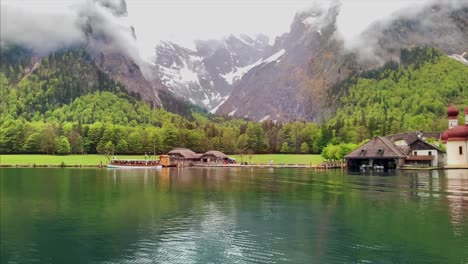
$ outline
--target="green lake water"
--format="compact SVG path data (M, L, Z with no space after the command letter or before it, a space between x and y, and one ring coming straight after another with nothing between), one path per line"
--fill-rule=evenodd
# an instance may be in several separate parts
M395 172L391 174L361 175L344 173L339 171L316 172L310 169L194 168L153 170L61 169L12 169L0 169L1 191L0 209L1 263L468 263L468 170Z

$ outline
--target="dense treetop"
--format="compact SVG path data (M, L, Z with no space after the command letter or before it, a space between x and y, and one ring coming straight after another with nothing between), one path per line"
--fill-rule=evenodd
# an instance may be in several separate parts
M359 143L374 136L415 130L440 131L446 128L445 110L449 103L454 103L461 107L468 104L468 67L443 55L440 51L428 47L402 51L401 64L389 63L378 69L353 76L334 87L330 101L336 106L336 115L324 124L297 122L282 124L271 121L259 123L241 119L230 119L210 115L205 111L162 92L165 109L156 108L141 100L138 95L129 93L120 84L113 81L96 67L85 49L75 48L52 53L44 58L35 58L17 49L12 49L11 54L2 51L2 66L0 70L0 153L55 153L59 154L76 153L164 153L175 147L187 147L199 152L215 149L228 153L319 153L325 148L324 156L330 159L340 159L344 152L357 145L348 143Z
M442 131L447 128L446 109L449 104L453 103L461 108L468 105L468 67L454 60L447 57L438 50L430 48L417 48L410 51L402 49L401 56L401 64L388 63L383 67L373 71L369 71L345 81L339 92L339 96L336 100L338 105L336 115L327 123L335 128L340 137L348 141L358 142L363 139L375 136L392 134L407 131Z

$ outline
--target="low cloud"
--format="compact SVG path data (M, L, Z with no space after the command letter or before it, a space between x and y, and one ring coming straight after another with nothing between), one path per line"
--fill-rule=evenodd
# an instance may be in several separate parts
M1 9L1 26L0 37L2 46L12 43L21 45L31 49L39 53L45 53L63 47L79 43L83 43L85 36L84 32L82 31L83 21L76 12L69 10L59 13L45 10L37 11L30 9L25 9L12 5L2 4Z
M466 41L467 33L460 29L462 28L454 18L454 11L464 8L468 8L468 2L459 0L449 0L444 2L426 1L421 1L407 4L403 6L384 17L375 20L365 27L355 30L352 34L348 33L344 33L346 30L344 25L351 25L352 21L344 15L339 20L338 27L339 35L343 38L345 47L348 51L355 52L362 62L369 62L381 64L390 59L398 60L398 51L402 48L410 48L414 46L432 46L442 48L445 52L450 53L463 52L467 48Z
M40 54L46 54L57 49L86 43L102 50L120 52L132 57L137 62L141 61L136 44L135 35L126 17L127 13L126 5L124 0L73 0L63 3L57 2L57 6L41 6L32 1L28 4L7 1L1 5L1 45L18 44L28 48Z

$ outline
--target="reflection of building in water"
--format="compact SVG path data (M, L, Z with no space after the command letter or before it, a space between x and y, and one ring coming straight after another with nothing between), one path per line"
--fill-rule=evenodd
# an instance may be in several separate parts
M170 187L170 173L171 169L169 168L163 168L160 170L159 183L160 189L165 191L169 191Z
M404 174L406 181L410 181L408 183L411 191L411 195L420 197L424 198L435 197L440 197L441 189L442 187L440 183L439 170L425 170L423 171L417 170L413 171L405 171Z
M440 199L441 203L447 212L454 231L456 236L464 235L463 230L468 220L468 170L464 169L452 169L450 170L413 171L406 171L404 179L410 180L409 185L411 191L410 195L414 197L415 196L422 200L432 200L432 198Z
M445 172L446 188L445 192L447 193L446 198L447 196L449 210L451 219L456 235L467 235L461 233L465 222L468 221L468 170L446 170Z

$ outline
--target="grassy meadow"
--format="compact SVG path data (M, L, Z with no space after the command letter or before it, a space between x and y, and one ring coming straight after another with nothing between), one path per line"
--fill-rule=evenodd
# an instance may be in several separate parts
M39 154L35 155L29 154L25 154L19 155L14 154L10 155L0 155L0 164L5 165L61 165L63 161L64 165L81 165L86 166L99 165L101 161L103 164L107 164L108 161L106 157L102 155L49 155ZM133 156L120 156L119 154L118 158L139 159L143 159L145 155Z
M103 164L107 164L107 160L105 156L99 155L48 155L40 154L36 155L28 154L13 154L9 155L0 155L0 165L61 165L63 161L64 165L79 165L88 166L99 165L101 161ZM241 161L245 162L259 164L268 164L270 160L273 160L273 164L317 164L323 162L323 158L319 155L305 154L254 154L249 159L249 155L243 155L242 158L238 155L228 155L231 157L236 159L239 164ZM116 155L120 159L143 159L144 155L131 156L121 155Z
M268 164L270 160L273 160L273 164L309 164L311 163L315 165L324 161L324 160L320 155L312 154L253 154L250 160L249 155L243 155L241 160L240 155L229 155L230 157L235 158L238 163L242 161L245 162L259 164Z

